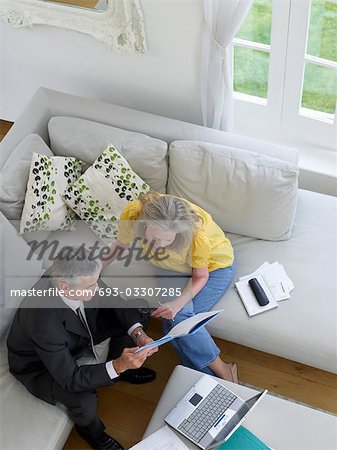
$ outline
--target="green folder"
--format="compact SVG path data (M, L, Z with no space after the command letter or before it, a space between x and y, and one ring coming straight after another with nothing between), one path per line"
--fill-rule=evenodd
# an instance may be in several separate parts
M224 443L217 450L270 450L270 448L243 426L240 426L236 432Z

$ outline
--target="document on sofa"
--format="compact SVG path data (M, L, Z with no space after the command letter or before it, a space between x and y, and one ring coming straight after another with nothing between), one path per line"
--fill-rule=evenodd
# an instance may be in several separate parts
M269 262L265 262L251 274L240 277L235 284L235 287L250 317L277 307L279 301L291 298L290 297L290 291L294 290L294 285L288 276L283 266L277 262L270 264ZM264 306L260 306L249 284L249 280L254 278L257 280L264 292L268 300L268 304Z
M161 338L146 345L138 349L136 352L138 352L146 348L154 348L162 345L173 340L173 339L193 334L212 320L216 318L223 310L218 310L202 313L197 314L181 322L172 328L169 333Z
M252 290L249 284L250 278L236 282L235 287L246 309L249 316L253 316L271 309L278 307L278 303L273 297L271 292L266 283L261 275L257 275L253 277L257 280L265 294L268 300L268 304L264 306L260 306L257 299Z
M240 277L238 281L243 281L248 280L259 275L261 275L268 287L274 299L277 301L285 300L290 298L290 293L294 288L294 284L288 276L283 266L277 262L271 264L268 262L264 262L261 266L252 273L248 275Z

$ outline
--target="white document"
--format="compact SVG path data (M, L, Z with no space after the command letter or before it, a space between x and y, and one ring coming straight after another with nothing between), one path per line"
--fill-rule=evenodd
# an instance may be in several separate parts
M252 273L248 275L240 277L238 281L248 280L257 276L260 275L262 276L270 291L274 299L277 301L285 300L290 298L290 291L294 289L294 286L292 282L285 272L284 267L277 262L271 263L265 262L257 269Z
M258 267L255 271L250 274L240 277L239 280L240 281L248 280L255 277L260 274L270 265L268 262L264 262L261 266Z
M260 313L267 311L274 308L278 307L278 303L277 303L262 276L263 275L255 275L254 278L256 278L266 295L269 301L268 305L260 306L249 284L249 279L253 277L250 277L247 279L236 282L235 285L237 291L246 309L249 316L253 316Z
M293 283L286 273L286 272L283 265L281 265L277 262L275 262L271 265L273 266L274 265L279 267L279 272L282 278L281 280L285 287L289 292L294 289L294 285Z
M293 286L290 280L287 276L285 272L283 267L277 263L274 263L265 268L265 269L262 273L262 275L273 295L276 300L279 301L290 298L291 285Z
M169 427L165 425L165 426L155 432L142 441L128 450L188 450L188 448Z

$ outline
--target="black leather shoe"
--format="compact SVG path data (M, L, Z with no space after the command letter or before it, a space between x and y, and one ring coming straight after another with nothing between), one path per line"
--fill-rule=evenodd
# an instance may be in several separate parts
M130 369L120 374L119 379L126 382L133 384L143 384L148 383L152 381L156 378L156 372L153 370L148 368L142 367L141 368L135 369Z
M78 433L94 450L125 450L118 441L113 438L104 432L98 437L94 438L88 435L83 428L79 427L75 427Z

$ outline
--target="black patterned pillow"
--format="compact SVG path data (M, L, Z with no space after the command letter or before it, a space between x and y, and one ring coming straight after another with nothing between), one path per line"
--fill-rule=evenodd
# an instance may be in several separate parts
M128 202L137 198L142 193L147 192L150 188L132 169L127 161L116 149L113 145L109 145L107 149L103 152L77 181L66 190L63 197L65 201L76 213L79 217L87 222L87 223L100 239L107 243L111 243L117 236L118 219L125 206Z
M75 229L76 224L74 212L68 207L61 196L66 188L80 177L85 163L77 158L54 156L47 156L33 153L30 171L20 225L20 233L39 230L71 230Z

